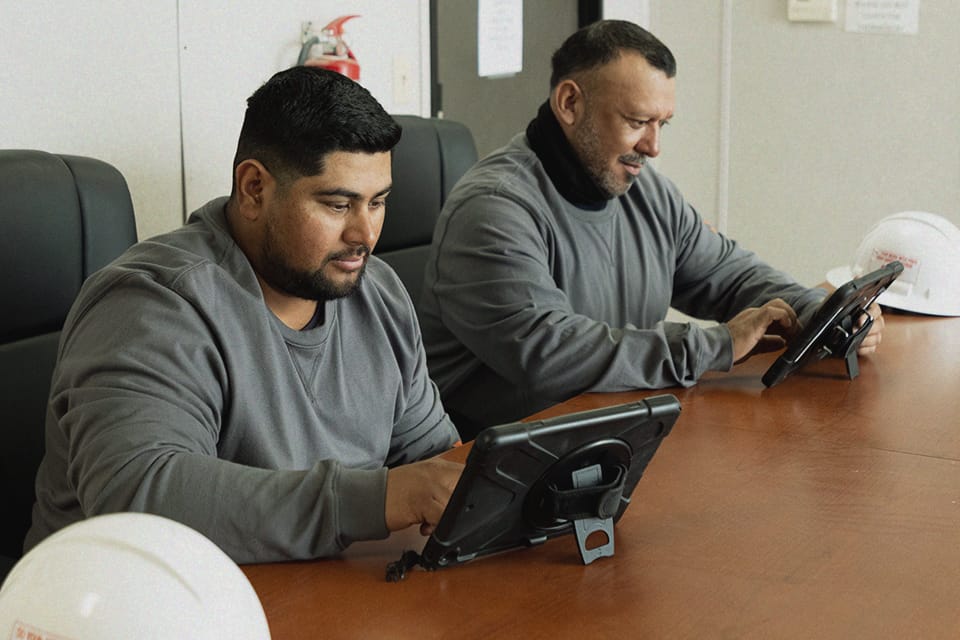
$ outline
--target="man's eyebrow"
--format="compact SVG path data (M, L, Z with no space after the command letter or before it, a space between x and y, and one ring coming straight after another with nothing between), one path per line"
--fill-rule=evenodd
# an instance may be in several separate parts
M648 120L669 121L674 118L674 114L670 114L662 118L644 110L643 112L622 112L622 116L627 119L634 120Z
M362 197L359 193L342 188L336 188L332 189L315 191L315 195L320 196L339 196L351 199L358 199ZM392 190L392 184L387 186L383 189L376 193L373 197L380 197L388 193Z

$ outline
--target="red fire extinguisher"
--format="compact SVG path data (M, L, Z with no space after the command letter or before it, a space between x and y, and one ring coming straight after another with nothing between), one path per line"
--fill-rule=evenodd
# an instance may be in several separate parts
M320 67L340 73L356 81L360 79L360 66L356 58L343 39L343 24L352 18L361 17L357 15L345 15L335 19L324 27L320 36L314 35L303 42L297 65ZM322 53L311 57L310 52L314 45L322 46Z

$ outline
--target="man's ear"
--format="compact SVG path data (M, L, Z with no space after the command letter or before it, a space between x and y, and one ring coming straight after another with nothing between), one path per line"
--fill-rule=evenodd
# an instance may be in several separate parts
M263 207L265 191L271 188L274 181L267 169L258 161L254 159L246 159L239 163L235 169L236 196L239 212L245 218L251 220L258 218Z
M573 125L580 119L583 109L584 96L581 87L573 80L568 78L558 83L553 92L553 110L560 123L569 127Z

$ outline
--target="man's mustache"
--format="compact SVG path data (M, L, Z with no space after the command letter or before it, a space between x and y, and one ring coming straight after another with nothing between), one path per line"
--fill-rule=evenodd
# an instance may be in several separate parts
M358 257L364 257L369 256L371 252L371 248L365 245L363 245L354 249L339 252L328 256L327 262Z
M622 162L641 165L646 163L649 158L644 154L635 153L631 154L622 155L620 158Z

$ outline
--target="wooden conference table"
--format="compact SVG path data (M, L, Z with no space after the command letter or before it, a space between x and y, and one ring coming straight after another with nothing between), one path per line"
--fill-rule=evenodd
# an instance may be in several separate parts
M682 414L635 489L632 504L615 528L615 556L583 566L572 535L554 539L539 547L515 551L434 572L414 570L400 583L385 583L385 566L408 548L421 549L424 540L413 527L384 541L355 544L340 558L297 563L243 566L261 600L275 638L960 638L960 320L888 314L883 344L877 353L861 360L860 377L847 381L841 360L825 360L768 390L759 379L775 355L758 356L725 374L709 375L692 389L670 389L682 401ZM537 415L543 417L624 402L661 392L585 394Z

